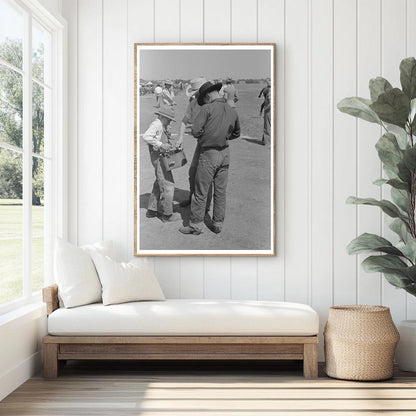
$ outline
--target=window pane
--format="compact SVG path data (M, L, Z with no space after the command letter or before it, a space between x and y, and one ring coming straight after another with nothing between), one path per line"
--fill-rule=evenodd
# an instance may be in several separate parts
M50 59L51 37L49 32L44 29L33 19L32 30L32 70L33 78L43 82L48 85L50 85Z
M4 0L0 0L0 14L1 18L0 31L0 58L10 64L22 70L22 65L23 61L22 56L22 51L24 28L24 20L23 13L14 8L11 2Z
M44 277L44 162L42 159L34 157L33 159L32 172L32 291L34 292L39 290L43 287Z
M14 145L20 148L22 147L23 135L23 125L22 127L23 111L22 76L18 73L4 66L0 65L0 142L3 141Z
M0 148L0 304L14 300L22 296L23 292L22 284L23 274L23 217L22 194L22 155L15 152Z
M32 149L33 153L44 155L45 119L45 94L44 87L34 82L32 84L32 134Z

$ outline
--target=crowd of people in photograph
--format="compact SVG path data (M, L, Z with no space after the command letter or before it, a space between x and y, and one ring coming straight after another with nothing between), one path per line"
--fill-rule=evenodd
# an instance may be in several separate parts
M183 207L191 206L189 224L179 228L180 233L198 235L202 233L204 222L212 232L218 234L222 231L226 207L226 193L230 160L229 141L241 136L240 120L238 115L237 104L240 98L232 79L228 78L225 82L212 82L200 77L191 79L185 89L185 93L190 100L183 115L176 140L172 140L170 129L171 123L176 121L174 109L176 105L172 80L167 80L161 85L157 85L154 91L156 102L154 106L156 117L143 135L143 139L149 147L150 159L155 171L155 179L146 212L146 218L158 217L164 222L172 222L181 220L180 214L172 211L175 186L172 170L161 161L164 156L182 148L185 134L190 134L198 140L189 168L189 197L179 203ZM270 79L266 79L266 85L260 92L258 98L264 97L260 112L264 119L261 145L270 145L271 125L271 88ZM213 216L209 216L211 201L213 201Z

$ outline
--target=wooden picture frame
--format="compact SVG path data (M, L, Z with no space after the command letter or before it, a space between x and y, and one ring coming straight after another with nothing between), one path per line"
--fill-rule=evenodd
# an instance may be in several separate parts
M151 44L135 43L134 49L134 256L276 256L276 107L275 44ZM188 162L183 166L183 157L177 157L179 166L168 173L161 166L161 153L167 150L161 143L170 143L169 154L176 152L183 127L182 148ZM209 105L204 108L190 101L199 93L198 87L209 80L212 94L201 91ZM202 205L208 199L205 185L212 180L213 189L212 204L206 207L206 216L200 214ZM198 183L194 198L190 198L190 176ZM228 122L231 128L226 139L219 132ZM217 155L222 161L207 169L207 158L214 158L217 163ZM213 114L220 108L227 114L227 120ZM162 125L161 120L167 120L176 119L167 127ZM197 174L189 175L190 165ZM239 123L240 137L232 141L237 134ZM202 126L196 133L191 127ZM261 108L264 101L266 105L266 112ZM194 199L187 207L185 201ZM238 116L238 123L234 117L236 111ZM205 114L197 119L199 112ZM219 82L224 85L220 90Z

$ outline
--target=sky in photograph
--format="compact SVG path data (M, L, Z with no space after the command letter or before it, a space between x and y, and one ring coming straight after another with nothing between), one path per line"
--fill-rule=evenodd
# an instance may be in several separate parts
M222 79L228 77L235 79L246 78L262 79L270 76L271 54L269 50L162 50L141 50L139 66L140 78L144 80L182 79L186 80L202 76L208 79Z

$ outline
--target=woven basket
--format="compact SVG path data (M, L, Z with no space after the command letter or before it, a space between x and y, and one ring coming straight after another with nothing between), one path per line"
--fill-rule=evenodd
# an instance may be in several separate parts
M393 377L393 361L395 349L399 339L399 333L392 320L389 308L383 306L355 305L330 307L328 319L324 332L326 368L327 375L334 378L349 380L384 380Z

